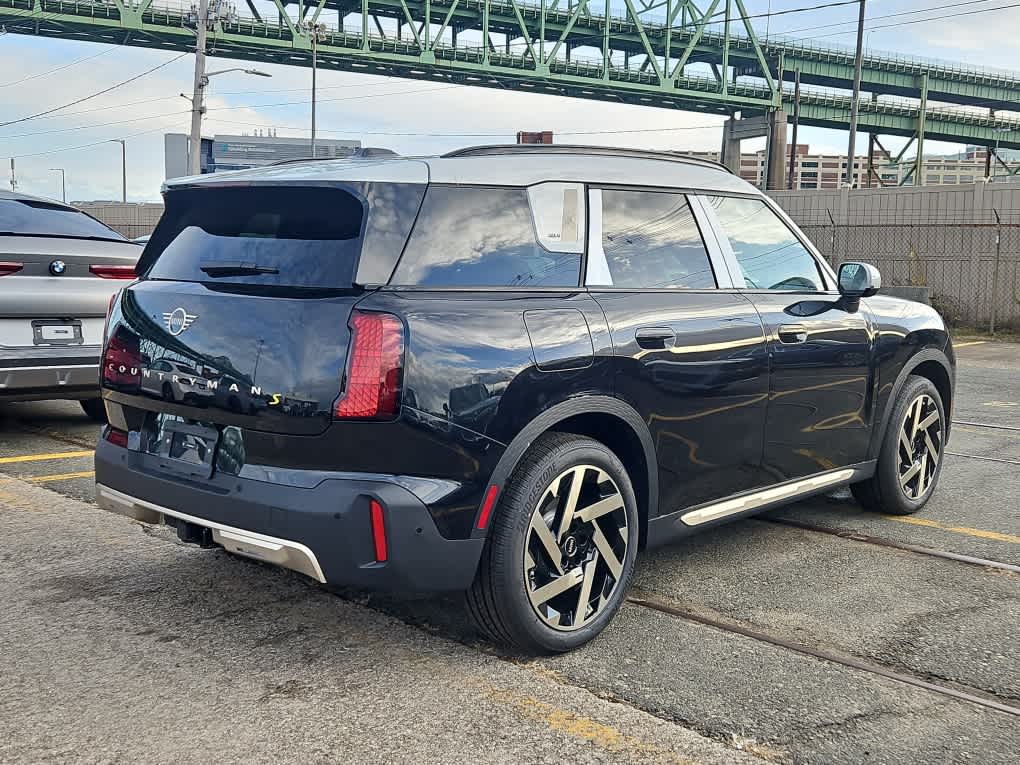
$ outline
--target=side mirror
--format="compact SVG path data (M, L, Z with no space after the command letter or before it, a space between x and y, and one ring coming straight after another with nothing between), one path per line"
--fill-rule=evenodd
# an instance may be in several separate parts
M838 276L838 289L843 297L855 299L870 297L878 293L882 285L879 269L869 264L854 262L846 262L839 267Z

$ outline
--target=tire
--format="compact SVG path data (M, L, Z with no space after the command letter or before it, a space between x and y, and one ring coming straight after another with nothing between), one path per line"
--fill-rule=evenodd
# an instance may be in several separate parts
M898 515L913 514L920 510L932 496L939 479L943 463L946 429L944 405L936 386L926 378L910 375L896 401L885 432L873 477L850 486L855 499L867 510Z
M101 398L82 400L79 402L85 414L93 421L99 423L107 423L107 414Z
M476 577L467 594L468 610L480 630L494 641L526 654L563 653L582 645L598 635L615 616L631 584L639 538L639 518L632 483L622 463L606 445L589 438L560 433L547 433L536 440L506 482L494 513ZM598 514L587 520L578 515L597 506ZM564 590L549 597L547 585ZM565 517L573 519L560 531ZM549 549L560 554L556 562Z

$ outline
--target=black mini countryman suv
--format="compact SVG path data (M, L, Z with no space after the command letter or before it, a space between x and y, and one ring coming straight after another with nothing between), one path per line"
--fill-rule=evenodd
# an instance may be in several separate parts
M183 540L290 568L326 584L370 589L466 591L469 611L491 638L527 652L556 652L579 646L606 628L627 592L639 550L790 501L848 485L863 506L889 513L914 513L926 503L938 482L951 419L955 362L945 324L930 307L879 295L879 272L863 263L843 263L837 276L774 202L717 164L675 155L581 147L475 147L439 157L309 161L173 181L165 187L165 211L138 264L139 277L110 302L101 378L109 422L96 447L97 498L101 507L149 523L169 523Z

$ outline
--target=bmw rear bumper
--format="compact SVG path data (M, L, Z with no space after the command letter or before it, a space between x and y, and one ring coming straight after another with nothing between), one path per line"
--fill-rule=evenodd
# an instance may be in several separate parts
M158 469L158 457L118 447L100 438L95 454L96 499L101 508L147 523L184 522L210 531L211 542L229 551L301 572L320 582L361 589L393 591L443 591L467 589L474 577L485 539L448 540L440 534L424 503L412 492L384 476L359 476L355 478L328 478L302 487L219 474L202 484L179 478ZM369 506L372 499L383 505L388 559L376 561Z
M0 400L30 400L66 398L97 398L99 394L99 373L101 348L97 346L74 346L62 348L3 349L0 353Z

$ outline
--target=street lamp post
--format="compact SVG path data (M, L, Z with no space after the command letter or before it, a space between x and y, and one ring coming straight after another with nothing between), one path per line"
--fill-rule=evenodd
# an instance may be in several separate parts
M67 200L66 195L66 177L64 168L49 168L50 171L60 172L61 176L62 201L66 203Z
M204 91L212 76L237 71L264 77L271 77L271 74L259 70L236 67L210 72L205 72L206 43L209 15L209 0L199 0L198 13L196 21L196 50L191 113L191 126L189 142L189 174L198 176L201 172L201 121L206 109L204 103Z
M126 143L125 139L113 139L109 142L119 143L121 145L122 163L122 202L126 204Z

